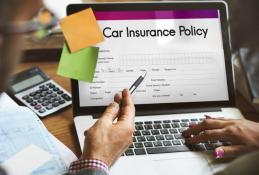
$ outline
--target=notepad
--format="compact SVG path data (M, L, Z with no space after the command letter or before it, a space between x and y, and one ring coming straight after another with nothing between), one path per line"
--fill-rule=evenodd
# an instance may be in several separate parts
M93 80L94 75L97 62L98 55L99 49L98 47L91 47L72 53L70 53L66 44L65 43L62 53L60 61L58 68L57 74L63 76L73 79L79 80L87 82L92 82Z
M28 175L32 173L35 170L44 165L44 164L52 159L52 155L46 151L35 145L31 144L13 156L2 164L1 165L5 170L6 172L7 170L8 175Z
M91 8L87 9L79 12L64 18L60 21L60 25L68 45L71 52L75 52L80 50L91 46L103 41L105 39L104 38L95 18L94 14Z
M30 125L30 122L34 123L35 121L33 120L37 119L37 123L41 126L43 131L46 130L46 129L42 123L35 114L33 115L32 116L33 112L26 107L21 107L16 103L5 93L1 93L0 96L0 113L4 115L9 111L17 111L18 114L19 112L19 118L21 117L20 110L25 111L29 111L25 118L23 123L19 123L19 121L16 121L16 128L17 126L21 127L25 127L26 125ZM55 159L57 159L65 164L66 169L67 168L69 167L71 162L72 162L78 159L77 158L73 152L54 136L50 133L46 131L46 132L49 136L46 135L48 140L47 142L52 144L51 149L56 148L57 152L58 153L54 154ZM9 160L10 156L7 157L1 157L0 160L0 164L2 163L6 164L6 160ZM41 137L37 137L37 139L40 139L42 144L44 144L44 147L43 145L44 150L50 150L45 148L46 144L45 145L44 142ZM5 140L5 142L8 146L7 145L6 149L10 150L11 145L9 145L9 140ZM32 138L31 142L26 142L27 146L31 144L36 143ZM19 145L18 139L17 142L17 151L20 150ZM15 156L16 151L12 151L12 154L9 155L11 156ZM8 151L4 150L2 151L6 154L4 155L9 154ZM0 127L2 123L1 120L5 118L0 118ZM13 120L10 116L6 116L11 120ZM1 126L2 130L5 130L5 128ZM4 156L1 154L2 152L0 151L0 156ZM13 137L14 140L17 137ZM44 164L42 168L45 168ZM33 174L37 175L37 172ZM36 145L40 146L39 144ZM25 125L22 124L27 124ZM1 140L1 135L0 138ZM54 165L55 167L55 162Z
M29 109L25 107L15 107L10 110L11 108L1 109L0 116L0 139L1 143L0 150L0 164L9 165L8 160L13 160L12 158L17 154L25 149L31 144L35 145L43 150L47 152L53 157L48 162L47 156L45 157L46 163L38 162L40 166L36 169L33 170L32 175L64 174L67 170L66 162L62 158L61 154L57 149L54 141L45 127L39 118ZM27 172L32 170L31 165L26 170ZM24 159L25 162L29 163L29 156L28 160ZM4 162L7 161L7 163Z

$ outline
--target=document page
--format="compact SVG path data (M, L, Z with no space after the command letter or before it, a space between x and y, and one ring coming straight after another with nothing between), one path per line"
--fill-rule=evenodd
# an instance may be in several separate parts
M52 157L48 162L34 170L30 175L61 175L67 172L68 167L66 166L66 162L63 158L62 154L57 150L55 141L49 133L46 128L38 117L29 108L25 107L6 106L6 109L1 109L0 114L0 164L2 164L6 161L16 156L20 152L30 145L35 145L45 151L49 153ZM25 163L30 165L27 166L28 169L24 169L27 167L19 167L20 169L27 170L32 170L33 166L30 164L30 160L24 159ZM12 164L8 163L8 165L15 167L20 165ZM37 155L40 160L42 155ZM17 173L23 174L19 172L17 168ZM35 164L38 161L34 161Z
M95 11L95 15L105 38L105 41L97 45L100 49L93 83L87 83L79 81L79 94L80 106L104 106L110 103L113 99L115 93L121 91L125 88L129 88L141 74L145 71L147 72L146 78L133 94L134 104L172 103L191 102L214 101L221 101L228 100L228 95L226 74L224 54L220 19L218 10L178 10L176 11L104 11L101 12Z

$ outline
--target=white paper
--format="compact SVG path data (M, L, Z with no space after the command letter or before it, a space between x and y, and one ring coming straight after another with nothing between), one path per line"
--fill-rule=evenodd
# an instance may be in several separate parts
M12 157L6 161L1 165L6 171L8 175L27 175L31 173L35 170L43 165L50 160L51 160L52 156L52 155L37 146L33 145L30 145L25 148Z
M74 153L65 145L54 136L50 134L51 136L51 140L52 138L58 151L65 162L66 166L69 167L72 162L77 160L78 159Z
M50 137L53 141L55 144L56 148L60 154L63 160L65 161L66 167L69 167L71 162L72 162L78 159L74 153L60 141L54 136L50 133L49 132ZM3 108L6 108L13 107L14 110L16 108L14 107L19 107L19 105L5 93L2 93L0 97L0 111L2 107Z
M11 96L10 98L6 93L2 92L4 93L1 93L0 98L0 110L3 109L5 109L7 107L13 107L18 106L12 98L11 100Z
M49 135L48 137L51 143L53 143L54 148L55 147L57 153L55 156L57 160L57 156L59 156L59 159L63 160L64 163L67 169L69 167L70 163L76 160L77 160L77 158L73 152L55 137L50 133L45 128L46 134ZM14 102L6 93L2 93L2 94L0 97L0 111L1 113L5 113L7 111L5 110L10 111L10 108L13 112L15 110L19 111L23 108L24 110L31 111L26 115L29 116L33 113L31 110L26 107L21 107ZM7 151L8 152L10 151L4 150L8 148L6 147L1 147L1 144L0 146L0 155L7 155ZM44 127L43 123L38 119L39 124L43 127ZM0 162L4 160L6 159L3 157L1 158L0 156ZM15 145L17 146L21 146L22 145ZM18 143L18 139L17 142L16 144ZM18 114L21 115L21 113ZM27 161L27 159L24 160Z

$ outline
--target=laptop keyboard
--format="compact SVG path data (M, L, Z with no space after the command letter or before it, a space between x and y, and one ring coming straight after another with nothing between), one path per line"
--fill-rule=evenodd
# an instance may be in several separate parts
M169 120L161 120L151 121L139 122L135 122L135 129L133 138L133 142L123 155L124 156L128 156L141 155L150 154L171 153L176 152L197 151L201 151L212 150L217 147L222 145L223 143L219 142L209 143L204 143L193 145L186 145L181 133L185 130L192 124L196 124L205 118L191 118L193 119Z

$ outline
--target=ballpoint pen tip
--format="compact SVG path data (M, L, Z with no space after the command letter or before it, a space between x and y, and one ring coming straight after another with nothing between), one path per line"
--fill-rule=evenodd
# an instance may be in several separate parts
M145 77L147 73L147 71L143 71L142 77Z

